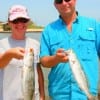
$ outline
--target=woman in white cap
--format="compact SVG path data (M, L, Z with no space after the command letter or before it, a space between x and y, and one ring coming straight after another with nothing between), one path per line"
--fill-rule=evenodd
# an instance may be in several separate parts
M17 52L18 49L22 55L22 57L20 53L20 60L16 59L15 59L10 58L8 62L1 66L2 69L0 71L0 100L22 100L23 98L22 92L21 89L22 89L21 84L21 68L23 65L23 61L22 59L24 54L24 50L20 51L20 49L25 48L30 48L30 47L34 49L35 55L38 56L39 54L39 45L38 41L35 40L25 36L26 30L28 26L28 22L30 21L30 18L28 14L27 10L24 6L20 5L13 5L9 11L8 18L8 22L10 26L12 31L11 36L8 37L1 40L0 41L0 51L1 53L6 52L6 51L11 49L12 47L15 52ZM44 83L43 74L41 69L40 64L37 64L37 75L34 76L38 76L36 80L35 79L35 83L37 87L35 87L35 96L34 100L44 100L45 97L44 92ZM39 63L38 61L40 60L36 59L36 62ZM14 57L16 58L16 56ZM38 84L39 82L39 86ZM8 57L7 58L8 60Z

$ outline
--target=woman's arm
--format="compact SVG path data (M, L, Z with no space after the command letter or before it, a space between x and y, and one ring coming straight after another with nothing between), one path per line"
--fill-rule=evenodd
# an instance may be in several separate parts
M37 68L38 76L39 88L40 96L40 100L45 100L45 96L44 83L44 79L42 70L40 64L38 64Z
M19 47L15 47L17 48L13 48L9 49L3 53L0 53L0 68L3 68L10 62L12 58L18 59L22 59L24 56L24 49Z

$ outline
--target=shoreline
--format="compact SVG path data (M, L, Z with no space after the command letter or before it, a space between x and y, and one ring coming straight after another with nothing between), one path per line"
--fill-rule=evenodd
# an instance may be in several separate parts
M43 29L27 29L26 32L30 32L31 33L35 32L39 33L43 31ZM6 31L0 30L0 33L10 33L12 31Z

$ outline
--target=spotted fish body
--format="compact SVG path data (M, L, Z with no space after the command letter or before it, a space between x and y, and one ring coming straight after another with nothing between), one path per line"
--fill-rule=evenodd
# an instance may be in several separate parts
M22 71L22 86L23 96L24 100L33 100L34 99L33 95L34 95L35 84L34 73L34 69L33 65L34 55L33 57L34 53L34 52L32 48L29 48L25 54L24 59L24 65Z
M75 79L78 84L78 85L80 88L80 89L84 91L87 96L89 100L97 100L97 98L93 96L92 95L89 91L89 86L88 88L89 85L85 74L79 61L75 53L72 49L70 49L64 52L68 55L69 61L69 62L73 75Z

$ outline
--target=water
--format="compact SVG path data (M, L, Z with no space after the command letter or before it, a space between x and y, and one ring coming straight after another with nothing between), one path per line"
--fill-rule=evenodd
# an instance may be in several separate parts
M33 32L35 33L26 33L26 36L28 36L37 40L40 41L40 33L39 32L37 33ZM0 33L0 39L10 36L10 33Z
M47 98L49 98L48 93L48 77L49 69L47 68L43 68L42 66L44 77L45 83L44 81L45 85L45 88L46 100L50 100ZM42 35L38 32L39 33L33 32L35 33L26 33L26 36L33 38L39 41L40 41L40 35ZM0 33L0 39L10 36L10 33Z

